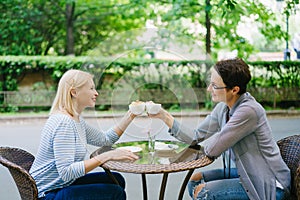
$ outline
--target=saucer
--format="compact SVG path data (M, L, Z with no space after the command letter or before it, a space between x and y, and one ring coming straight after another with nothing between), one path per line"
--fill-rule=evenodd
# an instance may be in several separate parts
M133 146L121 146L123 147L119 147L116 149L127 150L128 150L134 153L137 153L143 150L142 149L141 147Z
M156 142L155 145L155 150L158 151L172 151L178 149L178 145L171 144L167 144L162 142Z

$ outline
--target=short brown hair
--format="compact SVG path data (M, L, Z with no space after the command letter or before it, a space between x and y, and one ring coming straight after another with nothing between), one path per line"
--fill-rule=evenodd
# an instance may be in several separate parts
M241 89L240 90L238 94L242 94L246 92L247 85L251 79L251 75L250 72L249 67L243 60L239 58L234 58L236 59L230 59L218 61L214 66L214 68L221 77L227 88L231 89L236 86L237 86Z

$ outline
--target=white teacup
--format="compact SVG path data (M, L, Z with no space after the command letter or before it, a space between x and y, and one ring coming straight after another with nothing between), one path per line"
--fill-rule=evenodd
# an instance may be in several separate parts
M161 107L161 104L157 104L152 102L147 102L146 105L146 112L150 114L156 114L160 111Z
M145 110L145 103L143 102L133 102L129 105L129 109L133 114L137 115L141 115Z

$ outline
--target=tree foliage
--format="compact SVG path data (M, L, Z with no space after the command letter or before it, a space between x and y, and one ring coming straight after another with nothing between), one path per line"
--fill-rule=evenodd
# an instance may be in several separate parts
M169 31L161 31L165 40L172 39L173 35L180 34L189 38L189 42L193 41L207 50L205 51L215 57L218 49L237 50L239 56L246 57L256 49L238 30L239 25L246 21L250 21L257 26L267 41L286 38L285 33L277 23L274 14L258 0L131 0L55 0L1 0L0 5L0 55L86 55L93 49L101 45L102 54L111 55L121 49L130 49L136 41L136 37L145 25L146 21L151 21L160 30L164 29ZM287 0L285 10L287 14L293 13L300 0ZM160 46L164 46L168 41L162 40ZM182 36L178 42L187 42Z
M253 46L238 30L239 25L246 21L250 21L259 28L260 32L264 35L266 40L271 41L275 39L283 39L284 34L280 26L276 23L276 19L274 13L259 1L247 0L204 0L200 1L196 0L174 0L172 1L160 1L160 3L155 3L162 6L158 12L157 10L156 22L155 20L156 25L160 27L164 26L175 31L183 32L190 37L194 38L195 41L206 42L206 52L210 54L212 51L212 56L216 58L216 52L221 49L226 49L230 51L237 50L240 57L246 57L255 50ZM207 34L209 34L209 41L207 38Z
M4 0L0 2L0 55L46 55L48 54L65 55L69 54L82 55L99 44L99 41L103 40L113 34L127 30L140 27L144 25L146 18L145 10L135 3L136 7L129 1L118 1L108 0L104 1L92 0L65 0L61 1L53 0ZM73 37L74 43L69 39Z
M12 1L8 0L4 0L0 2L0 52L2 55L9 54L15 55L26 54L26 55L41 54L41 47L44 39L39 31L35 29L36 23L36 19L40 18L40 13L36 7L32 5L31 1L16 0Z

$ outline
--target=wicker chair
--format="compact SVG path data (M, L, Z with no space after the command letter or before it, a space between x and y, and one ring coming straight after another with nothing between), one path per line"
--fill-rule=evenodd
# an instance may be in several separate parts
M8 168L17 186L20 195L22 200L34 200L38 199L38 192L35 181L34 180L29 173L29 170L35 158L33 155L26 151L21 149L8 147L0 147L0 163L4 166Z
M291 171L292 180L291 195L292 195L291 199L300 200L300 135L294 135L282 139L277 142L278 145L280 149L281 153L283 159L290 169Z

